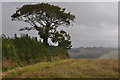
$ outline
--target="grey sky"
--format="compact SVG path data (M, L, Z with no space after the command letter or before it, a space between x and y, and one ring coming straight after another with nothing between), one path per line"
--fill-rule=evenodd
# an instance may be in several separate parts
M69 28L65 28L61 27L60 29L64 29L65 30L70 34L72 38L71 37L73 47L86 46L98 46L113 47L117 47L118 43L118 7L117 2L74 2L68 3L70 2L61 2L59 3L55 2L57 3L49 3L52 4L57 5L61 7L66 8L66 10L76 15L75 23L74 24L73 22L74 26L70 26ZM29 31L19 32L18 29L25 26L29 26L29 25L23 22L17 22L11 21L11 19L10 17L16 9L16 8L28 3L22 2L15 3L9 2L7 3L2 3L2 16L3 16L2 20L3 26L2 24L3 31L2 33L7 35L12 36L16 33L19 34L24 33L28 33L32 36L39 36L36 34L38 33L34 31L28 32Z

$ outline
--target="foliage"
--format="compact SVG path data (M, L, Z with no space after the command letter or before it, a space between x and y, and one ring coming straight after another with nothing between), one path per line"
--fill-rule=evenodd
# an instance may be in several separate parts
M2 54L4 57L5 55L7 59L13 59L14 60L18 59L18 55L15 53L17 53L17 49L16 49L14 44L12 43L12 39L8 38L7 38L4 36L2 36Z
M25 27L20 29L20 31L26 30L30 31L28 30L32 30L34 29L38 31L38 35L39 35L42 40L43 38L43 43L46 45L48 45L48 39L52 39L54 38L53 36L57 35L56 30L58 33L57 28L60 26L67 26L71 25L71 22L74 21L75 17L76 16L70 13L69 11L68 14L65 10L65 8L60 8L62 7L52 5L47 3L43 3L39 4L34 4L24 5L16 10L16 12L10 17L12 17L12 21L13 20L17 21L16 20L25 22L30 24L33 27ZM68 42L64 42L64 44L71 45L69 40L66 41ZM56 40L58 43L59 41L58 39L58 41ZM63 34L65 33L60 33ZM54 42L53 39L52 41ZM63 36L62 34L61 36Z
M63 48L52 46L47 46L47 47L44 45L34 37L27 36L29 35L27 34L23 34L25 35L21 35L21 37L17 37L17 35L14 36L16 37L11 38L4 36L2 38L2 48L3 46L2 51L3 57L5 57L9 60L12 60L19 65L22 65L35 63L45 61L49 61L47 62L51 61L61 59L69 58L67 51L62 49Z
M66 50L71 48L72 47L70 39L72 37L68 36L70 35L65 32L66 31L61 30L60 32L56 31L57 32L53 33L54 35L52 39L52 42L57 43L58 41L58 46Z

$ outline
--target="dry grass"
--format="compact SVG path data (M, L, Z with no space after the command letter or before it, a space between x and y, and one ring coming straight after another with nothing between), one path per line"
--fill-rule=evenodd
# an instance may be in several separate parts
M4 67L11 67L9 66L18 65L12 60L7 60L4 56L2 59L3 62L2 63L3 68Z
M117 78L118 76L118 60L108 59L104 60L106 59L69 59L65 60L63 60L52 62L47 62L33 65L25 67L21 69L17 69L13 71L9 72L5 74L3 72L3 77L8 78Z

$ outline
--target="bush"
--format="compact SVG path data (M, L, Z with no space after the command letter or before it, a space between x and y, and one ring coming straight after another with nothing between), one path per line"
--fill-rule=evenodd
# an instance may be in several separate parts
M29 35L28 37L28 34L23 34L25 35L21 35L21 37L17 37L15 34L15 37L11 38L4 36L2 36L2 45L3 43L2 48L3 46L2 50L3 56L7 58L8 60L12 60L19 65L33 64L34 63L45 61L52 61L58 59L62 59L69 58L67 51L62 49L63 48L52 46L47 46L47 47L45 46L39 41L35 38L33 36L32 39Z

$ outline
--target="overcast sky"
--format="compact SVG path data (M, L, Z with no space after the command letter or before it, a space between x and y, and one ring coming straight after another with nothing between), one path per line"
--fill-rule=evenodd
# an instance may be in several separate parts
M71 36L72 43L73 47L88 46L96 46L113 47L117 47L118 43L118 7L117 2L74 2L68 3L70 2L62 2L60 3L50 3L61 7L66 8L66 10L70 12L76 16L75 23L74 21L73 26L71 26L68 28L59 28L66 30ZM12 21L10 16L16 11L16 8L21 6L25 4L29 4L30 3L21 2L15 3L9 2L5 3L6 2L2 3L2 33L7 35L12 36L16 33L19 34L23 33L27 33L32 36L38 36L37 33L38 32L33 31L27 32L29 31L19 32L18 29L24 27L29 26L29 25L23 22L16 21L18 22Z

